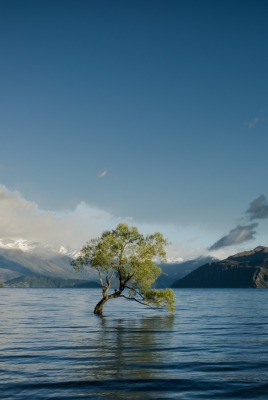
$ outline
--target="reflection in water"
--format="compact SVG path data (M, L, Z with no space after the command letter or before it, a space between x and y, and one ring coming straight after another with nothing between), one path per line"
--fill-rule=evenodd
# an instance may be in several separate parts
M149 389L151 392L155 384L155 379L161 376L166 368L166 361L168 349L168 343L172 333L174 319L173 315L146 317L138 319L132 318L125 318L111 319L107 317L93 317L98 321L99 329L95 332L94 343L92 347L92 332L83 332L83 335L72 350L72 359L76 360L82 357L79 349L83 348L83 369L76 365L73 371L73 377L76 381L91 382L100 382L100 388L96 389L95 396L99 395L106 398L122 400L126 398L126 391L131 391L131 399L151 398L148 393L144 393L146 384L142 382L149 382ZM162 386L166 384L165 380Z
M99 350L102 354L109 355L110 362L108 370L100 372L100 376L107 378L123 378L127 377L143 379L154 378L154 367L164 367L165 363L165 355L162 350L167 347L167 330L172 328L174 316L167 316L165 317L150 317L139 320L132 320L120 319L111 323L109 319L102 318L103 331L100 339Z
M121 318L113 320L105 317L96 317L99 321L99 329L94 338L94 346L89 345L91 338L86 336L85 331L82 339L73 350L74 353L77 349L83 348L83 359L87 358L89 363L88 368L83 370L76 369L74 374L78 374L77 379L81 379L81 372L84 379L95 379L100 381L114 379L144 379L155 378L157 370L164 369L168 350L168 339L172 334L172 330L174 319L173 315L157 316L138 319ZM80 355L72 353L72 358L77 359Z

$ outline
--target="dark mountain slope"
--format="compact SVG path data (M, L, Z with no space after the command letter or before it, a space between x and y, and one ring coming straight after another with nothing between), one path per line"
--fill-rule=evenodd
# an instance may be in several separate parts
M185 277L177 281L173 285L174 288L268 288L268 247L259 246L253 250L237 254L227 258L227 259L217 262L208 263L198 268Z
M202 265L217 259L210 257L198 257L198 258L191 260L184 261L179 263L164 263L159 265L162 271L161 275L158 278L155 284L155 288L166 288L170 287L175 281L184 277Z

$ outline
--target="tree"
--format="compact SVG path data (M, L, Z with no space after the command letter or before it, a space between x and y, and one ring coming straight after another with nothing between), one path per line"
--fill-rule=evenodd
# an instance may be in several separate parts
M98 238L92 239L81 249L78 257L71 262L76 271L80 271L84 266L89 265L98 271L100 283L102 288L102 298L95 307L94 313L102 316L104 304L109 300L122 297L148 306L157 307L164 307L170 311L174 312L174 292L170 289L158 290L150 288L160 274L162 270L156 265L156 261L164 262L166 254L164 248L167 243L162 234L158 232L157 233L145 236L140 233L136 227L130 227L126 224L119 224L114 230L106 231ZM112 285L115 287L111 293Z

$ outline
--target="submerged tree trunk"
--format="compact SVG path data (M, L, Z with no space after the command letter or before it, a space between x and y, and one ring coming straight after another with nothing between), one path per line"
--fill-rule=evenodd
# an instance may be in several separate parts
M103 298L99 301L95 307L94 312L94 314L98 315L102 315L103 311L103 307L104 305L108 300L108 298L104 298L106 297Z
M95 307L94 312L94 314L98 315L102 315L103 313L103 307L106 302L111 299L120 297L121 293L121 291L116 291L116 292L110 295L107 295L102 298L97 304Z

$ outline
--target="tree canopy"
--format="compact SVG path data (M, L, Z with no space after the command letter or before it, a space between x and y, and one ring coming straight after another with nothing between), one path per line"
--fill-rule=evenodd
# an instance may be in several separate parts
M155 262L164 262L166 254L164 248L167 243L162 234L158 232L153 234L144 236L140 233L136 227L130 227L126 224L120 224L113 230L103 232L100 238L92 239L81 249L78 257L71 262L76 271L80 271L84 266L89 265L98 271L100 283L102 288L102 298L96 306L93 313L102 315L104 305L108 300L121 297L130 300L136 301L142 304L153 307L163 307L172 312L174 311L174 292L170 289L159 290L150 288L162 271Z

